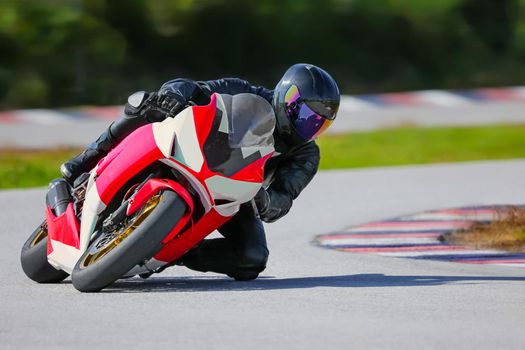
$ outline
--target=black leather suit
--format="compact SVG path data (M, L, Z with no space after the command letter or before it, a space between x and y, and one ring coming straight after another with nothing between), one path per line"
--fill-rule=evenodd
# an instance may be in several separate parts
M238 213L218 230L224 238L210 239L204 241L185 255L180 262L189 268L200 271L210 271L226 274L239 280L248 280L256 278L265 268L269 253L262 221L273 222L288 213L294 200L312 179L317 171L320 157L318 147L314 141L298 143L282 136L276 126L274 136L276 153L265 165L265 186L267 186L267 205L259 218L250 203L243 205ZM228 78L209 81L195 81L184 79L177 79L166 82L158 91L158 95L169 94L182 105L192 102L201 105L209 103L210 97L213 93L229 94L250 93L264 97L271 105L274 92L263 87L256 87L241 79ZM126 114L112 125L91 147L106 151L104 139L109 139L111 144L122 139L139 126L165 118L165 114L159 114L154 118L145 117L132 113L126 107Z

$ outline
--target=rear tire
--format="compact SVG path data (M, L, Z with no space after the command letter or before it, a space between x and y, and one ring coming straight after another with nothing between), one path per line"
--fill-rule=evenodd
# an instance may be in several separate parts
M39 283L57 283L65 279L68 275L68 273L54 268L47 260L47 243L48 239L47 234L47 228L44 221L30 236L24 244L21 251L21 263L24 273L31 279Z
M104 255L96 257L97 252L102 250L104 235L93 241L74 267L72 274L72 281L75 288L82 292L94 292L99 291L123 276L135 266L140 263L151 258L162 248L162 241L171 231L186 212L187 204L175 192L166 191L161 194L160 201L143 221Z

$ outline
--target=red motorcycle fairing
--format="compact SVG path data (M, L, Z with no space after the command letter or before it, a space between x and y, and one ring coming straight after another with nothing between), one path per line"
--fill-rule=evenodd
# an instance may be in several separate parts
M161 261L166 263L170 263L178 259L204 239L208 235L216 229L232 218L220 215L216 210L212 208L198 221L192 224L192 226L183 232L178 233L183 227L176 226L168 236L174 238L170 240L164 240L165 245L154 257L155 260Z
M168 158L177 163L188 171L201 182L213 176L225 176L210 169L206 161L202 165L200 169L192 169L185 164L179 162L168 155L163 154L157 144L153 131L153 124L149 124L136 130L124 140L104 158L99 163L96 170L97 178L95 184L101 200L104 204L108 205L115 195L128 180L155 161ZM214 93L208 105L191 107L195 123L198 127L196 131L200 149L203 153L203 147L210 134L217 110L216 105L217 98ZM264 164L272 155L268 154L250 163L235 173L228 177L234 180L262 183L264 179ZM207 196L212 197L209 191ZM170 154L174 154L173 148Z
M156 144L152 129L152 125L148 124L136 130L124 140L104 158L99 163L96 170L97 178L95 184L101 200L107 206L123 185L142 170L157 160L165 158Z
M74 211L73 203L70 203L64 213L56 218L50 207L46 207L46 217L48 234L47 249L47 255L51 254L53 251L52 241L56 241L75 248L79 250L80 242L79 238L80 226Z

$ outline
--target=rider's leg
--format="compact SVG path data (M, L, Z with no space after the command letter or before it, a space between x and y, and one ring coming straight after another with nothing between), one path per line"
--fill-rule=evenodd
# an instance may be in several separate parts
M189 268L195 270L205 272L209 271L226 274L231 277L237 280L251 280L256 278L265 268L269 253L268 251L264 229L261 220L256 217L251 206L247 205L242 205L240 211L228 222L219 228L219 232L226 238L209 239L204 241L182 258L182 263Z
M89 145L85 150L75 157L61 165L60 170L64 178L71 183L79 176L83 173L89 171L105 156L121 141L133 131L139 127L148 124L147 120L138 116L134 117L124 115L110 125L108 129L101 134L97 140Z
M148 111L143 111L149 106L146 106L149 94L143 92L139 92L130 96L126 105L124 115L110 125L108 129L101 134L97 140L88 146L88 148L75 157L61 165L60 169L63 176L68 182L73 183L74 180L83 173L89 171L105 156L121 141L136 129L151 122L158 121L151 118L156 118L160 119L164 115L161 113L152 113Z

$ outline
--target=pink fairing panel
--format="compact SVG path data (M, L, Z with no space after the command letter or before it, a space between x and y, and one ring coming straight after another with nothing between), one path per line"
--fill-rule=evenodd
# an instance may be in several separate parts
M57 241L74 248L79 249L79 232L80 228L79 223L75 215L73 207L73 203L70 203L67 208L65 213L57 217L53 213L49 207L46 208L46 214L48 229L48 236L47 255L52 253L53 249L51 241Z
M97 177L95 184L101 200L107 205L126 182L150 164L160 159L164 159L164 156L157 146L153 133L152 125L149 124L140 128L135 131L125 139L100 162L96 171Z

